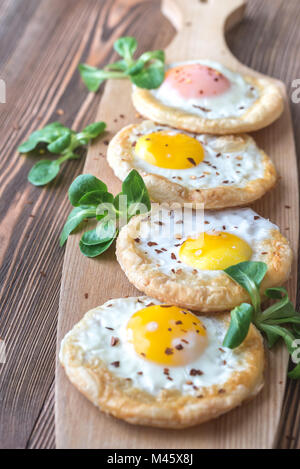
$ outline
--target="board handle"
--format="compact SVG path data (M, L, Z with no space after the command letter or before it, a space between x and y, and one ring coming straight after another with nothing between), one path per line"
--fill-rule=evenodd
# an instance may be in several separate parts
M177 31L177 35L167 49L168 58L187 59L196 59L203 55L206 46L209 51L214 49L218 51L223 51L223 55L233 57L227 47L224 37L224 32L240 22L243 17L246 5L246 0L162 0L162 12L170 21ZM190 44L190 47L185 47L185 57L178 57L182 48L181 43Z

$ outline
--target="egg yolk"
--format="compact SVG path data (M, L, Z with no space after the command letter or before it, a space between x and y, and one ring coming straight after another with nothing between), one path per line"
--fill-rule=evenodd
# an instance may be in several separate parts
M218 71L207 66L195 63L193 64L188 64L175 67L168 70L163 85L167 84L178 92L179 95L184 98L189 99L212 97L225 93L231 86L230 81L222 74Z
M136 312L130 319L127 325L127 337L129 342L133 344L136 353L145 359L149 360L161 365L176 366L185 365L193 361L202 354L207 345L207 336L205 327L199 319L195 315L188 311L175 306L163 305L154 305L142 309Z
M226 232L218 232L211 234L207 233L203 233L196 239L189 239L183 243L180 249L179 258L186 264L195 268L203 270L223 270L231 266L244 261L248 261L252 255L252 250L248 243L237 236Z
M142 136L138 140L135 147L135 152L137 153L138 157L157 167L169 169L187 169L198 165L204 158L204 149L200 142L194 138L187 135L179 133L171 135L163 131L161 132L156 132Z

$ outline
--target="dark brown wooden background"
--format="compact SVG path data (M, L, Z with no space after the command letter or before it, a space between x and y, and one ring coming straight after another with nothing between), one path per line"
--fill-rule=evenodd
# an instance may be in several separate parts
M69 162L55 182L45 189L35 188L27 183L27 174L34 162L17 154L16 147L29 133L51 121L58 119L77 130L93 121L101 97L89 95L80 80L76 66L82 61L101 66L113 59L112 46L115 39L123 35L133 35L138 38L141 51L166 46L174 34L173 28L160 12L160 0L0 0L0 78L5 80L7 87L7 104L0 104L0 184L1 198L0 217L1 221L0 236L0 289L1 293L0 336L7 344L7 363L0 365L0 448L55 448L54 421L54 381L56 328L60 285L64 251L58 246L58 237L70 208L67 198L67 190L72 181L82 171L84 160ZM228 34L227 39L232 52L245 64L263 73L279 78L284 81L291 95L291 81L300 77L300 0L248 0L247 14L243 22ZM300 383L288 381L278 444L279 448L300 448ZM291 103L297 149L300 150L300 135L296 125L300 123L300 105Z

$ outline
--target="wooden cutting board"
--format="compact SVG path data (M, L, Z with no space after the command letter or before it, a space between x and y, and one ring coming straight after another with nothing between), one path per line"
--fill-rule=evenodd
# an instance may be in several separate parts
M56 378L56 439L58 448L111 448L115 449L154 448L161 449L184 448L270 448L275 446L285 386L288 358L283 346L267 354L266 384L262 393L254 400L212 422L190 429L174 431L132 426L102 414L70 384L61 366L57 363ZM178 33L167 50L167 61L207 58L219 61L235 70L259 76L259 74L240 64L227 48L224 38L224 31L238 22L242 17L245 5L244 0L168 0L163 3L163 11L176 27ZM66 250L61 291L58 328L58 351L63 337L82 317L88 310L102 304L109 299L128 295L135 296L140 293L129 283L114 257L114 249L95 260L85 258L80 252L78 245L81 234L70 236ZM269 127L253 134L258 144L269 154L275 163L280 177L277 187L252 207L260 214L276 223L290 240L296 259L298 246L298 184L296 159L290 113L284 84L277 81L285 96L286 102L284 114L278 121ZM107 83L96 120L106 120L109 130L107 141L125 125L139 120L130 98L131 87L127 81L112 81ZM121 185L105 161L106 145L105 138L89 148L84 172L93 174L105 181L112 193L119 193ZM296 262L288 286L291 298L295 301L296 287Z

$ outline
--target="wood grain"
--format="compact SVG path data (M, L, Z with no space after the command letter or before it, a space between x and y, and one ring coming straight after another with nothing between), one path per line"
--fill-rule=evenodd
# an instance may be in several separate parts
M56 419L57 447L62 448L272 448L275 444L281 411L287 367L287 354L284 347L278 347L270 354L266 375L266 385L261 395L252 402L213 422L186 431L168 432L155 429L133 427L104 416L80 395L68 381L64 372L58 363L56 379ZM240 20L245 5L242 0L213 1L205 3L168 0L163 3L164 11L180 30L166 50L168 62L209 57L213 60L221 61L236 70L258 75L239 63L227 48L223 35L224 25ZM68 242L63 272L58 329L58 350L63 337L88 309L103 303L109 299L139 294L128 282L111 252L96 261L84 258L78 250L78 244L81 234L80 232ZM288 237L296 254L298 249L298 183L295 152L289 107L286 99L285 111L280 120L268 128L256 133L256 138L264 150L271 155L282 179L278 187L254 206L258 213L270 218L284 230L289 227ZM122 126L136 120L136 113L131 103L131 85L124 81L111 81L106 86L97 116L109 123L108 141ZM105 141L100 141L90 147L83 172L99 175L103 174L110 189L115 193L119 192L120 184L103 159L100 164L99 155L105 154ZM288 287L292 299L296 296L296 263ZM99 442L98 434L104 435ZM284 85L278 82L284 92Z
M66 192L72 180L82 171L84 161L68 163L59 179L45 191L27 185L26 176L33 162L17 155L16 146L33 130L49 121L59 119L64 123L80 128L95 119L99 98L92 99L81 84L76 69L78 62L85 61L100 65L112 60L112 43L118 36L131 33L139 39L140 50L166 46L174 34L174 29L159 11L159 1L93 0L2 0L0 7L0 77L6 79L8 95L7 105L0 104L0 146L1 210L0 247L1 265L0 276L1 294L0 337L5 338L8 348L8 362L0 367L0 448L13 447L54 448L54 403L53 390L56 326L63 255L57 244L58 236L69 209ZM227 35L227 41L231 50L238 59L255 69L283 80L290 94L292 80L300 77L299 23L300 7L298 0L265 0L249 0L245 20ZM282 448L300 448L299 383L288 381L280 429L278 446ZM290 102L294 124L300 119L300 106ZM296 146L300 150L300 134L295 132ZM66 112L61 118L55 112L60 108Z

